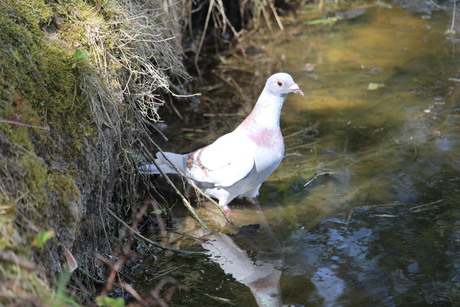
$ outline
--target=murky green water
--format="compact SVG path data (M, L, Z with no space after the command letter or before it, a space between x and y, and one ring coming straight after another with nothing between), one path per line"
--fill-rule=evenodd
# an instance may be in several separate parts
M262 193L261 199L267 218L280 235L286 247L285 264L281 281L283 302L313 306L357 306L379 304L384 306L426 304L453 304L460 301L460 212L459 100L448 95L455 83L449 80L457 75L460 57L443 33L447 26L447 15L439 14L429 21L396 8L391 10L373 8L356 20L342 23L331 29L312 35L292 37L283 44L273 47L276 53L286 55L286 70L293 71L301 87L307 92L306 99L294 97L287 103L283 119L287 146L287 158ZM310 181L316 174L328 171L336 174ZM296 71L304 63L310 63L314 71ZM370 82L385 85L375 90L368 90ZM303 130L313 124L316 128Z
M460 106L455 79L460 67L458 49L444 34L451 17L445 12L436 13L430 20L397 8L391 9L374 7L367 10L362 16L327 27L319 26L316 31L306 31L299 16L297 25L288 26L284 41L264 41L266 48L284 60L283 69L291 73L306 95L288 97L281 120L286 143L286 157L279 168L262 187L259 199L263 212L244 203L233 210L247 217L236 219L238 225L259 224L261 229L234 236L212 237L216 245L204 247L213 250L214 262L194 263L196 286L189 294L183 293L177 297L177 305L229 305L215 298L224 298L239 306L257 306L253 296L263 301L266 294L281 293L280 300L265 304L272 306L283 304L295 306L454 306L460 303L460 157L459 116ZM256 285L254 275L261 277Z

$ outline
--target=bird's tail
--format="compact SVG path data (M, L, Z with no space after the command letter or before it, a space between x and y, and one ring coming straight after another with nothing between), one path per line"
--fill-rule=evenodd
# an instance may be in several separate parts
M173 174L177 174L176 168L183 172L185 171L184 161L186 155L173 153L169 152L160 152L156 154L155 164L149 164L139 167L139 172L145 174L161 174L158 168L160 168L164 173ZM171 163L174 165L172 167Z

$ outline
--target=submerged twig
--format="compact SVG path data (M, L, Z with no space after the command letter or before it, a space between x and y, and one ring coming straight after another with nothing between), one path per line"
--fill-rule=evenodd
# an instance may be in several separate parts
M384 204L372 205L358 206L350 209L347 214L345 221L346 226L348 226L349 222L350 222L355 211L361 209L366 209L386 207L407 206L407 204L398 202L394 202L396 203ZM417 213L432 209L436 209L437 208L441 205L444 200L442 199L419 205L409 208L409 212L413 213ZM376 215L376 216L381 217L397 217L394 215L384 214Z
M433 201L428 203L415 206L410 208L409 211L413 213L416 213L432 209L436 208L444 201L442 198L441 200Z
M350 209L348 213L345 221L345 225L348 226L350 222L355 211L361 209L366 209L384 207L391 207L402 206L406 206L406 204L398 202L394 202L394 203L385 204L369 205L357 206Z
M150 199L145 201L146 203L151 205L154 209L155 214L158 225L163 243L167 244L169 243L168 238L168 234L166 228L165 222L163 220L161 216L161 213L160 206L157 201L153 199Z
M456 1L454 1L453 6L452 18L450 31L452 32L450 33L455 33L454 27L455 28L456 6Z
M304 188L305 187L311 183L319 177L321 176L332 175L336 174L336 172L334 171L326 171L324 172L316 173L316 175L306 183L304 184Z
M109 209L107 209L107 212L118 222L125 227L137 237L142 240L152 245L161 249L170 251L180 255L193 255L191 254L200 255L204 255L204 253L198 252L192 252L184 251L168 247L165 246L159 243L153 241L147 238L131 227L127 224L114 213Z

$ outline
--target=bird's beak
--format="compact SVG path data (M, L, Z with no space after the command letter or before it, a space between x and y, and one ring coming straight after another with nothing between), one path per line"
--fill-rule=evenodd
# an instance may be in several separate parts
M294 84L290 87L288 88L293 92L301 95L304 96L304 94L297 84Z

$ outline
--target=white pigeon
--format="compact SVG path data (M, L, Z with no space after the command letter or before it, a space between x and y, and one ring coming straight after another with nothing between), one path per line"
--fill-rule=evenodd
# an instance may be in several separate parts
M280 129L280 115L283 103L288 94L293 93L304 94L288 73L277 73L269 77L262 92L259 97L253 110L243 122L233 131L218 138L214 143L187 154L179 154L168 152L157 153L155 162L164 173L177 174L176 168L191 180L207 194L212 197L218 199L219 207L228 212L228 204L236 197L256 197L262 184L279 165L284 155L284 141ZM158 168L153 164L141 166L139 172L149 174L160 174Z

